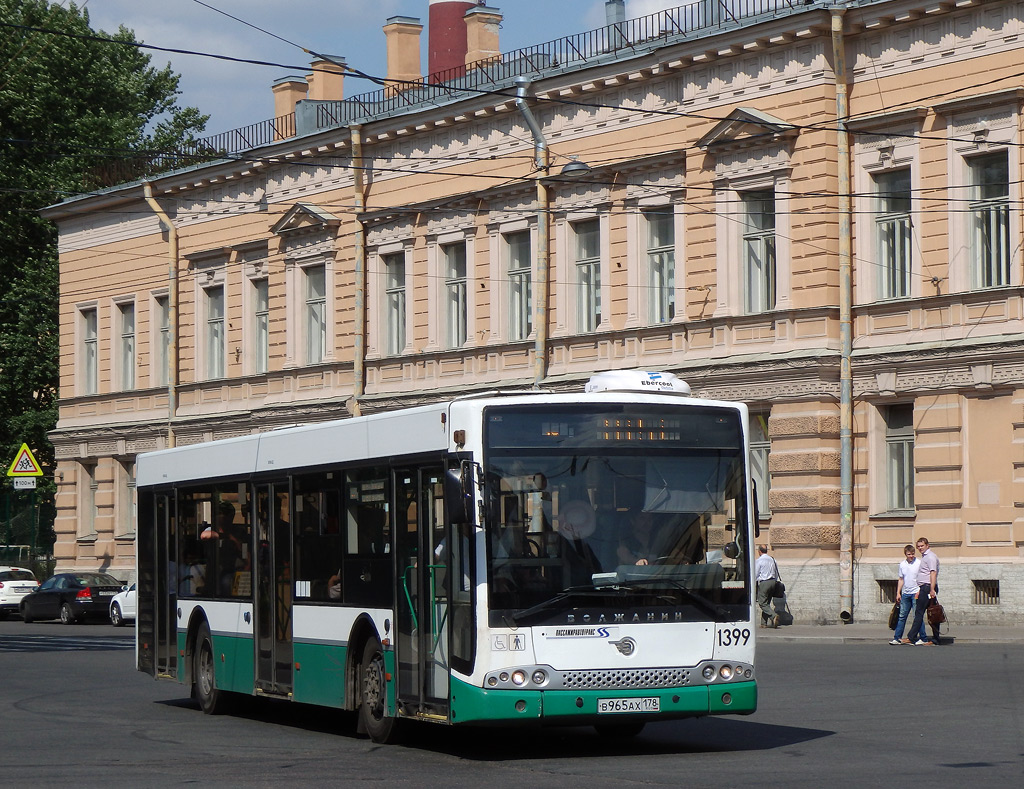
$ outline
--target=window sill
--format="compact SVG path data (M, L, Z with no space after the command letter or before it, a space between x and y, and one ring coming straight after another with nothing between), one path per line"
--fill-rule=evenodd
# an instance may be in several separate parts
M98 533L95 532L88 535L84 535L76 537L76 544L95 544L98 540Z
M897 510L893 511L888 511L869 515L869 520L894 519L912 519L916 518L916 510Z

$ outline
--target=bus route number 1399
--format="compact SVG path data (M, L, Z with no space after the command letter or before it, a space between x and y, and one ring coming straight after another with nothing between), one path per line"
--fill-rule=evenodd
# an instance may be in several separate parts
M727 647L730 646L746 646L750 639L751 633L750 628L741 628L737 627L729 628L717 628L717 646Z

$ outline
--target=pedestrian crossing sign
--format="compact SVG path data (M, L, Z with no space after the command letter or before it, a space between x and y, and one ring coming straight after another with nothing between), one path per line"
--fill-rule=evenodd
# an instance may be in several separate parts
M7 477L37 477L43 475L42 469L27 444L23 443L14 460L7 472Z

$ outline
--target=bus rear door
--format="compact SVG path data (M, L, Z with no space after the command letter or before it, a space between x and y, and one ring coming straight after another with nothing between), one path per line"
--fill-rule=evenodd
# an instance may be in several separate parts
M275 695L290 695L293 687L293 676L291 549L291 531L289 521L290 490L287 481L255 485L253 521L255 525L254 589L255 685L258 692Z

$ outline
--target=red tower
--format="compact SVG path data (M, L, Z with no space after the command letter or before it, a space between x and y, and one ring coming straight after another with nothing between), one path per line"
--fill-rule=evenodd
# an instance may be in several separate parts
M440 71L464 67L468 44L466 26L464 19L466 12L481 3L464 0L430 0L428 23L428 74L432 75Z

